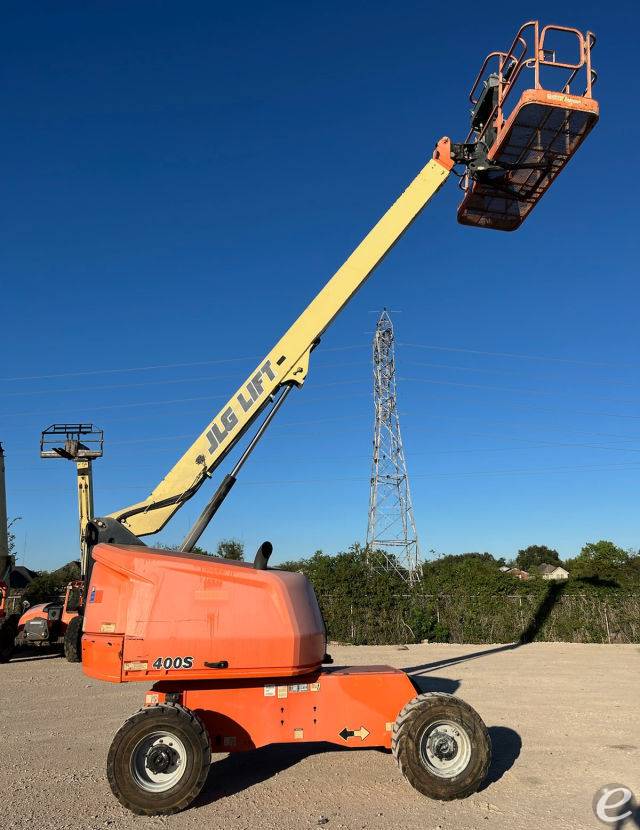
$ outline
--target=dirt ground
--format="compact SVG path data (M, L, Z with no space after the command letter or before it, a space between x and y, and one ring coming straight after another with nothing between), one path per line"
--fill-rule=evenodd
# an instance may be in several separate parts
M627 785L640 799L640 650L639 646L537 643L518 648L496 646L420 645L407 647L330 647L336 664L388 664L409 669L423 689L457 693L475 707L489 726L495 757L484 789L464 801L441 803L423 798L405 782L390 755L376 751L356 752L294 748L268 748L232 757L217 756L204 791L194 807L175 817L139 818L130 814L112 797L103 771L110 740L122 721L143 703L144 684L112 685L85 678L80 668L56 656L18 657L0 668L0 827L7 830L31 827L82 830L93 828L199 828L300 830L307 827L433 830L477 828L602 828L592 813L592 798L598 787L615 782Z

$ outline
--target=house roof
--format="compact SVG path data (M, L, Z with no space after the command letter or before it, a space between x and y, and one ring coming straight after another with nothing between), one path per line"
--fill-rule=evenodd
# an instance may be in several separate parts
M30 569L25 566L16 566L11 570L9 578L9 584L10 588L21 589L26 587L38 576L37 572Z
M521 575L526 577L530 576L528 572L516 567L511 567L513 568L509 568L507 572L513 575L517 576L521 576Z
M562 567L558 565L553 565L546 563L544 563L539 566L538 570L544 574L552 574L557 569Z

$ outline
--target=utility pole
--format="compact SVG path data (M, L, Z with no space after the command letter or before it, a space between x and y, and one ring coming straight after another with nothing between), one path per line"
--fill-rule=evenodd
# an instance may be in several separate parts
M4 452L1 442L0 444L0 581L2 581L10 568L10 559L8 539L8 526L6 498Z
M378 319L373 340L373 369L375 421L366 550L374 567L387 571L394 571L410 583L418 579L418 570L421 560L397 407L393 324L385 308Z

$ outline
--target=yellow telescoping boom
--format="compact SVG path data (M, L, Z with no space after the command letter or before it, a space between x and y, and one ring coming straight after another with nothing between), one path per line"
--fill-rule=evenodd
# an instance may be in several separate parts
M596 36L568 27L549 25L541 27L537 20L522 25L508 51L490 53L484 62L469 95L472 106L470 131L464 143L453 145L447 137L440 140L431 159L299 317L146 499L87 525L89 548L98 541L141 544L139 537L158 532L209 477L269 403L271 408L231 472L224 479L183 543L182 550L191 550L233 485L239 471L293 386L302 387L308 372L310 355L322 334L447 179L455 164L464 168L461 185L465 195L457 213L460 223L509 232L519 227L570 160L598 120L599 108L591 93L597 76L590 59ZM565 57L557 50L548 48L549 39L559 35L575 44L578 52ZM557 82L541 86L542 69L548 79L552 73Z
M292 388L302 386L308 373L310 353L333 320L364 283L381 260L399 239L447 179L453 166L448 137L438 143L433 156L398 199L371 230L281 339L259 364L152 492L146 500L113 513L108 516L137 537L155 533L161 529L184 503L194 495L269 403L273 405L261 426L231 473L227 475L180 548L190 551L235 482L237 473ZM99 526L107 520L96 520Z

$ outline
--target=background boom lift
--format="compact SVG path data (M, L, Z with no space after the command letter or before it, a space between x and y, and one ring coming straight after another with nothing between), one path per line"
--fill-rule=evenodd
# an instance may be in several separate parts
M78 502L80 550L80 578L72 581L66 586L64 600L33 605L23 613L18 622L16 644L23 646L39 646L62 645L65 657L70 662L79 662L81 658L82 619L89 554L87 543L86 527L94 512L92 462L103 455L103 431L88 423L52 424L41 432L40 453L42 458L60 458L75 462Z
M113 739L106 769L113 793L126 807L139 814L173 813L188 806L202 789L212 753L241 751L273 743L328 742L343 746L391 748L405 777L420 793L442 799L461 798L477 790L486 775L490 758L489 736L480 716L463 701L445 694L419 694L407 673L387 667L327 668L325 627L311 586L303 575L267 568L271 543L261 545L253 566L191 553L193 547L233 485L239 471L292 388L302 386L307 376L310 355L327 327L448 178L455 165L463 165L460 221L482 227L511 230L523 221L575 151L597 119L598 107L591 97L592 73L589 52L596 38L562 27L540 27L534 21L522 27L509 51L494 53L498 70L489 72L487 60L474 87L483 88L473 109L471 134L463 145L440 139L433 157L146 500L87 524L93 564L84 619L83 668L89 676L113 682L153 681L145 707L126 721ZM206 480L268 405L272 406L232 471L226 476L177 552L147 548L139 537L158 531ZM546 48L553 31L579 39L579 63L561 61ZM541 67L562 71L559 91L540 86ZM534 81L515 102L514 84L529 72ZM569 89L580 71L589 78L583 95Z

